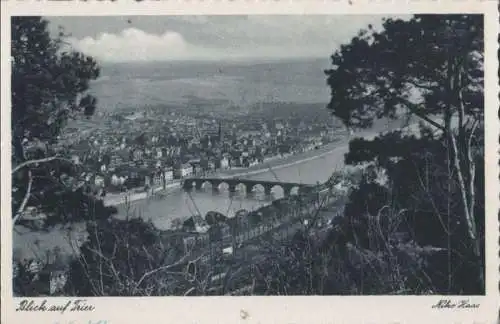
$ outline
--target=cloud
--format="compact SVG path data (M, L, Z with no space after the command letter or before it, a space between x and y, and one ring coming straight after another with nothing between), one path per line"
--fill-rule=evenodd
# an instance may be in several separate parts
M156 17L137 17L129 18L132 24L124 23L125 17L80 18L71 20L51 19L71 27L70 32L77 31L77 36L68 40L74 48L103 61L118 62L141 61L206 60L238 60L316 57L327 57L343 43L347 42L361 29L371 24L376 28L380 28L383 16L256 16L178 16Z
M189 42L179 33L174 31L166 31L161 34L148 33L136 28L127 28L118 34L102 33L95 38L87 36L82 39L70 38L69 43L76 49L104 61L116 62L151 61L196 60L215 60L226 59L231 60L277 58L290 58L323 56L328 52L320 51L314 47L287 42L284 47L283 39L279 42L271 41L266 44L250 38L246 43L233 41L221 46L196 45Z
M129 28L124 30L119 34L102 33L97 38L87 37L80 40L72 38L69 41L74 48L87 54L106 61L141 61L171 59L180 59L186 56L189 52L191 46L186 42L181 34L171 31L167 31L160 35L150 34L135 28Z

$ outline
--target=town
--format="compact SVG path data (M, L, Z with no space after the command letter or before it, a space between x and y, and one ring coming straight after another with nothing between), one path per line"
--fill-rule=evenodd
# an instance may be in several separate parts
M320 105L274 104L273 109L267 106L245 111L212 111L153 107L140 112L126 110L99 116L102 126L87 133L79 128L72 133L70 128L56 149L85 170L81 175L80 182L95 194L104 196L108 193L123 192L132 189L143 191L153 187L165 186L186 177L212 174L220 170L242 169L254 166L268 160L314 149L335 140L336 128L333 121Z

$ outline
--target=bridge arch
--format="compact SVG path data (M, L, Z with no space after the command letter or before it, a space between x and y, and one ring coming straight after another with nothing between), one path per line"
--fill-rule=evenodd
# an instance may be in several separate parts
M202 179L201 184L200 188L202 189L205 189L210 188L211 190L214 186L214 182L209 180L203 180ZM208 183L208 187L207 185Z
M281 184L271 184L270 187L271 194L274 190L275 195L278 197L285 196L285 189L283 185Z
M184 190L188 190L188 191L192 189L197 186L196 185L197 181L194 179L185 179L183 182L183 186Z
M219 181L212 181L212 185L218 190L229 190L230 185L229 184L227 181L221 180Z
M242 191L246 191L247 185L247 184L244 180L241 180L233 182L235 189L235 190Z
M221 183L221 181L217 179L208 179L204 181L207 182L211 183L210 184L211 189L214 191L219 191L219 187Z
M261 183L253 183L250 188L251 192L255 192L264 193L265 191L265 186Z
M297 184L296 184L292 186L290 190L290 195L299 195L301 190L301 186Z

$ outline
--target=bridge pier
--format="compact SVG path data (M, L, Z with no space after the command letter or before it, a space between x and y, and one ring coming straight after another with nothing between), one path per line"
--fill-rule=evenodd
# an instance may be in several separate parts
M212 187L212 190L215 191L219 191L219 187L221 183L220 181L214 181L216 180L210 182L210 183Z
M231 183L230 185L229 183L229 192L233 194L236 192L236 184Z
M302 195L305 194L310 193L311 191L311 187L309 186L300 186L298 190L298 194Z
M195 185L196 189L196 190L200 190L202 189L203 181L196 181Z
M271 193L272 187L268 185L266 186L264 186L265 195L267 196L271 196L272 191Z
M291 194L291 189L294 187L290 186L284 186L286 185L282 186L283 187L284 197L289 197Z
M253 196L253 191L252 191L254 187L254 185L252 184L247 183L246 185L245 183L246 195L249 196Z
M183 185L183 189L186 191L191 191L193 187L192 182L192 180L188 179L186 180L184 180Z

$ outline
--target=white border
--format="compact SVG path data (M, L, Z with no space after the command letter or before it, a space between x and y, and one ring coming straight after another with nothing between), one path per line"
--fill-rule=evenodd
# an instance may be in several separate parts
M347 2L338 0L322 1L317 0L273 1L269 0L258 2L250 0L228 1L162 1L146 0L142 2L109 1L103 2L59 1L49 2L5 0L1 4L1 77L1 229L1 297L1 319L3 323L87 323L105 319L109 323L234 323L238 322L255 323L479 323L496 323L500 304L499 289L499 188L498 145L500 125L499 120L497 38L499 31L497 2L492 0L402 1L367 0ZM430 307L443 297L457 301L466 298L462 296L397 296L287 297L211 297L91 298L87 300L97 307L93 313L66 313L62 315L43 313L15 313L15 307L20 299L12 299L11 266L12 242L10 195L11 186L10 169L10 70L9 62L10 16L21 15L39 15L46 16L71 15L75 16L98 15L191 15L272 14L410 14L415 13L485 13L485 99L486 105L485 118L486 148L485 153L486 189L486 296L469 298L470 302L482 304L478 310L435 310ZM50 302L61 303L69 298L50 298ZM244 320L241 311L249 315Z

